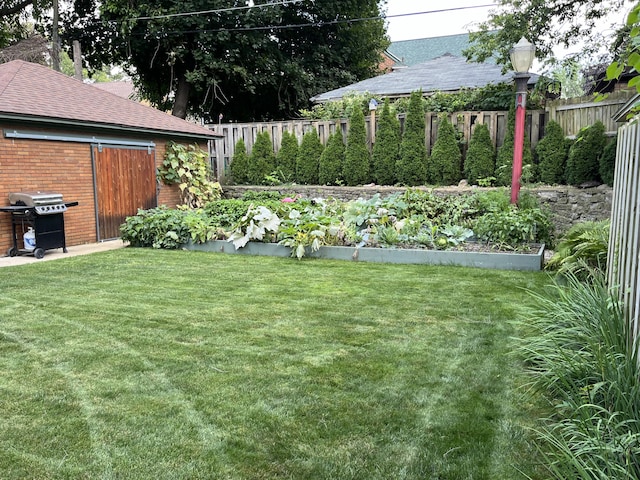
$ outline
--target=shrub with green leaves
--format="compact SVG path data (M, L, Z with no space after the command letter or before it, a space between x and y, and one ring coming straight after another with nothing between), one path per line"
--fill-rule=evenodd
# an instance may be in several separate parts
M574 225L566 232L558 243L554 254L544 267L549 270L554 270L561 274L570 273L584 281L589 280L591 273L595 270L605 271L608 251L609 240L610 220L582 222Z
M327 141L327 144L320 157L319 170L319 183L322 185L337 185L341 184L343 178L342 174L345 155L345 147L341 128L338 127L335 132L330 135Z
M364 114L361 109L354 109L350 118L350 122L345 151L345 157L343 167L343 177L346 184L351 186L362 185L371 182L370 167L371 160L369 150L367 144Z
M249 160L249 180L251 184L258 185L265 184L265 177L271 174L275 169L276 161L271 138L267 130L257 134Z
M433 146L430 159L428 163L428 183L438 185L448 185L457 184L460 179L461 165L461 153L456 136L456 130L446 116L442 116L439 121L437 138Z
M249 183L249 158L244 140L241 137L236 143L232 160L229 166L232 180L236 184L240 185Z
M404 185L411 186L423 185L427 177L427 152L425 142L425 114L422 105L422 91L415 91L411 93L410 100L400 147L400 153L399 158L396 164L396 178L399 183Z
M169 142L166 149L165 159L158 170L158 177L167 185L177 184L179 188L183 205L193 208L203 207L207 202L220 198L222 192L219 182L213 182L208 153L196 145L187 146L174 142Z
M292 181L296 181L296 165L299 146L296 136L292 133L285 131L282 134L282 138L280 148L276 156L276 168L280 171L282 176L286 178L290 178Z
M614 180L615 165L617 146L617 139L615 138L607 144L599 160L599 171L601 180L609 186L613 186Z
M469 145L464 164L465 177L470 184L478 184L478 180L488 178L494 176L495 160L495 152L487 124L479 124L475 126Z
M393 185L395 182L395 166L399 157L400 141L400 126L396 115L391 113L388 99L386 98L379 118L372 158L373 168L373 181L379 185Z
M596 182L600 180L599 167L599 160L606 145L605 128L602 122L598 121L592 125L581 129L577 136L575 143L571 147L566 166L566 180L569 185L578 185L588 182Z
M319 178L319 167L320 157L324 149L324 147L320 141L319 137L315 128L313 128L305 133L302 140L298 153L296 168L296 177L298 182L302 184L309 184L311 185L318 184Z
M564 133L560 124L551 119L546 126L544 136L537 144L535 151L538 161L539 180L544 183L549 185L560 184L564 183L564 178L567 156L567 151Z
M145 210L139 209L136 215L128 217L120 228L122 240L134 247L148 247L168 249L176 249L189 240L189 232L183 220L188 211L184 210L168 209L165 205L152 209Z

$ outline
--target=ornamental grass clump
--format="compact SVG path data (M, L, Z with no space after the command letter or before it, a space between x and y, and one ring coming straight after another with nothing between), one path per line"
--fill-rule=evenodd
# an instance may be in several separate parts
M631 324L626 320L616 292L610 289L602 272L592 270L590 282L586 283L569 273L561 283L556 283L547 295L534 295L538 305L530 311L522 325L526 332L520 349L526 361L531 378L532 392L546 403L546 408L550 413L543 421L543 426L538 429L538 447L545 460L544 465L553 479L640 479L640 371L638 365L638 344L633 339Z

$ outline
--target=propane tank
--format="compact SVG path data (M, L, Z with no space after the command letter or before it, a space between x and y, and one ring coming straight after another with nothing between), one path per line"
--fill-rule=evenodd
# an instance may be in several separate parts
M25 250L32 251L35 249L36 245L35 237L35 233L32 227L29 227L28 231L24 233L23 237Z

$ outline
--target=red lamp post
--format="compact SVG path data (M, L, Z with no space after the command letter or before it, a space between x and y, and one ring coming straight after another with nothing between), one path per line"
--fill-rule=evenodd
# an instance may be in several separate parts
M524 136L526 105L527 85L530 76L528 72L532 64L535 57L535 46L530 43L523 37L510 51L510 57L515 74L516 90L516 101L513 163L511 193L511 203L517 203L520 189L520 181L522 173L522 164L524 144Z

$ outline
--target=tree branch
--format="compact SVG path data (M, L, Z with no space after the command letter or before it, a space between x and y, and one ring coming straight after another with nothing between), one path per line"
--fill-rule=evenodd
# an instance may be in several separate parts
M28 6L33 4L34 0L24 0L13 6L9 7L4 7L0 8L0 18L16 14Z

